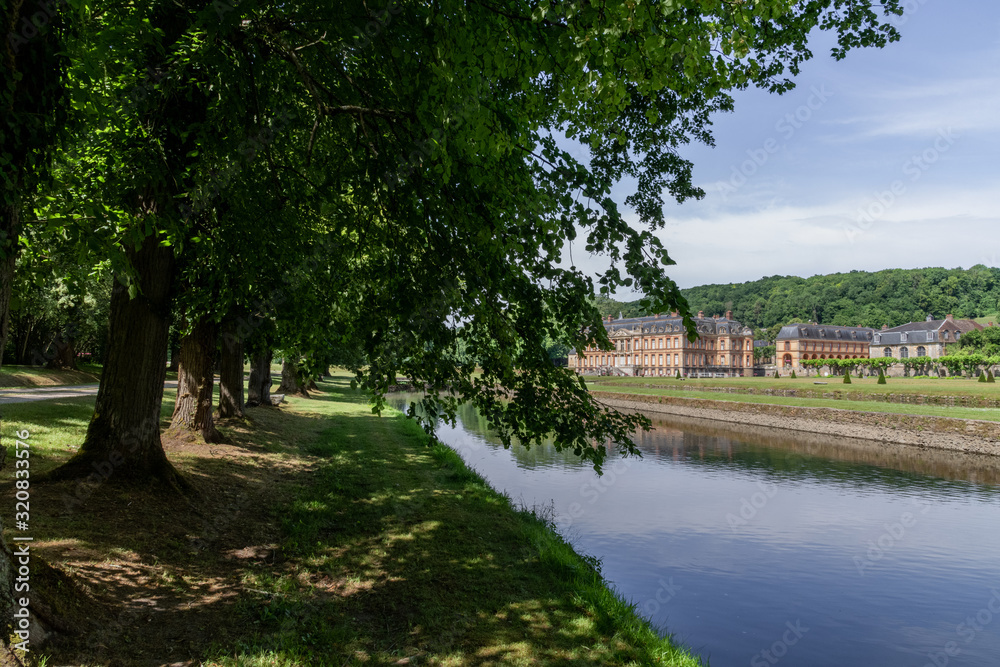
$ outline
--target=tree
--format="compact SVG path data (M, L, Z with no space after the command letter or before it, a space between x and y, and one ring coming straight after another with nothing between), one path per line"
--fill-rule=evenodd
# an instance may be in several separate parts
M607 452L594 441L636 454L631 433L648 420L603 409L574 374L549 363L545 339L572 347L611 345L591 300L595 279L562 262L565 244L580 235L587 251L606 256L610 266L595 280L604 295L632 287L647 295L640 306L653 312L680 311L693 334L687 303L663 268L673 263L654 232L664 224L664 195L678 202L702 196L679 149L690 141L710 142L710 114L733 107L730 91L753 85L781 93L810 54L805 40L816 27L836 32L835 58L858 46L882 46L899 35L862 1L742 5L717 0L688 7L613 2L527 6L461 2L419 3L374 15L364 2L218 6L203 0L111 8L87 26L88 44L119 54L135 42L138 55L109 63L99 85L79 85L115 109L106 132L88 138L81 148L95 157L82 172L108 174L111 181L89 200L112 205L118 216L108 243L119 279L111 298L111 341L94 419L80 453L57 475L89 474L90 464L114 458L117 469L130 478L175 480L156 431L165 362L170 308L189 244L214 234L226 215L210 172L215 165L237 161L248 126L264 127L280 96L294 109L294 117L263 154L269 186L277 173L295 181L304 199L296 220L316 237L334 238L336 277L310 266L302 298L325 301L295 332L283 325L273 344L300 351L304 360L339 346L360 350L369 363L358 375L380 409L384 393L401 373L427 391L425 425L430 429L440 414L452 420L460 400L473 401L497 430L503 443L538 443L549 437L599 466ZM631 177L637 187L623 202L635 210L641 229L631 227L610 195L613 185ZM590 162L583 163L554 138L554 132L589 146ZM125 94L137 87L147 92L136 105L125 105ZM223 294L195 279L190 293ZM226 313L204 309L201 315L219 323ZM81 66L76 75L83 83L98 75ZM349 323L350 340L342 341L336 323ZM881 11L899 14L899 2L886 0ZM195 331L200 315L192 309L189 320ZM495 45L482 49L486 34Z

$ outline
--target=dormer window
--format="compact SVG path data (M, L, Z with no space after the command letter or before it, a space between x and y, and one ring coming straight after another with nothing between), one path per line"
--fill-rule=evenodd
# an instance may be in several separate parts
M876 333L875 335L874 333L874 343L879 345L881 337L880 334Z
M907 341L907 334L904 332L900 334L900 339L902 343L906 343Z
M943 334L944 341L945 340L949 340L950 338L950 333L947 331L946 330Z

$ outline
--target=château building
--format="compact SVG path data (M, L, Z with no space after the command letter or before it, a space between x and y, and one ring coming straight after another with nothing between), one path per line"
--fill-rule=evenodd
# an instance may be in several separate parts
M871 356L889 357L900 359L925 356L936 359L947 354L949 344L953 345L959 341L964 332L985 328L973 320L954 319L952 314L948 314L944 320L935 320L930 314L924 322L913 322L892 328L884 327L881 331L875 332L871 348Z
M580 351L570 351L569 366L581 374L659 376L679 374L684 377L722 377L751 376L753 368L753 339L751 330L732 318L732 312L728 310L724 316L706 317L702 311L694 318L699 336L696 341L689 341L682 319L676 312L669 315L613 319L609 315L603 323L616 349L609 351L591 347Z
M869 349L875 334L874 329L863 327L852 327L794 323L782 327L776 338L776 357L779 368L785 371L802 370L801 361L817 359L836 359L869 358Z

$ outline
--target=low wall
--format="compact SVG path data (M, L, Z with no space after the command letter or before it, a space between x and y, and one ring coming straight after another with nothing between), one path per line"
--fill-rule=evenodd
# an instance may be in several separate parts
M801 407L688 398L602 392L592 392L600 403L619 409L683 416L786 429L932 448L988 454L1000 456L1000 422L914 415L874 413L828 408Z

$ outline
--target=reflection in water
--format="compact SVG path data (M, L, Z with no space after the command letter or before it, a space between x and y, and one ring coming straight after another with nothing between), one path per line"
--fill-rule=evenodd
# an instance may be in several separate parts
M473 408L465 407L458 427L439 434L495 487L528 506L550 506L554 523L579 551L602 558L605 575L655 623L668 629L714 665L873 665L922 667L926 665L1000 665L1000 462L998 458L896 446L757 427L745 427L702 420L654 417L655 430L635 437L644 458L622 460L612 451L601 478L569 452L556 452L552 446L502 449Z

